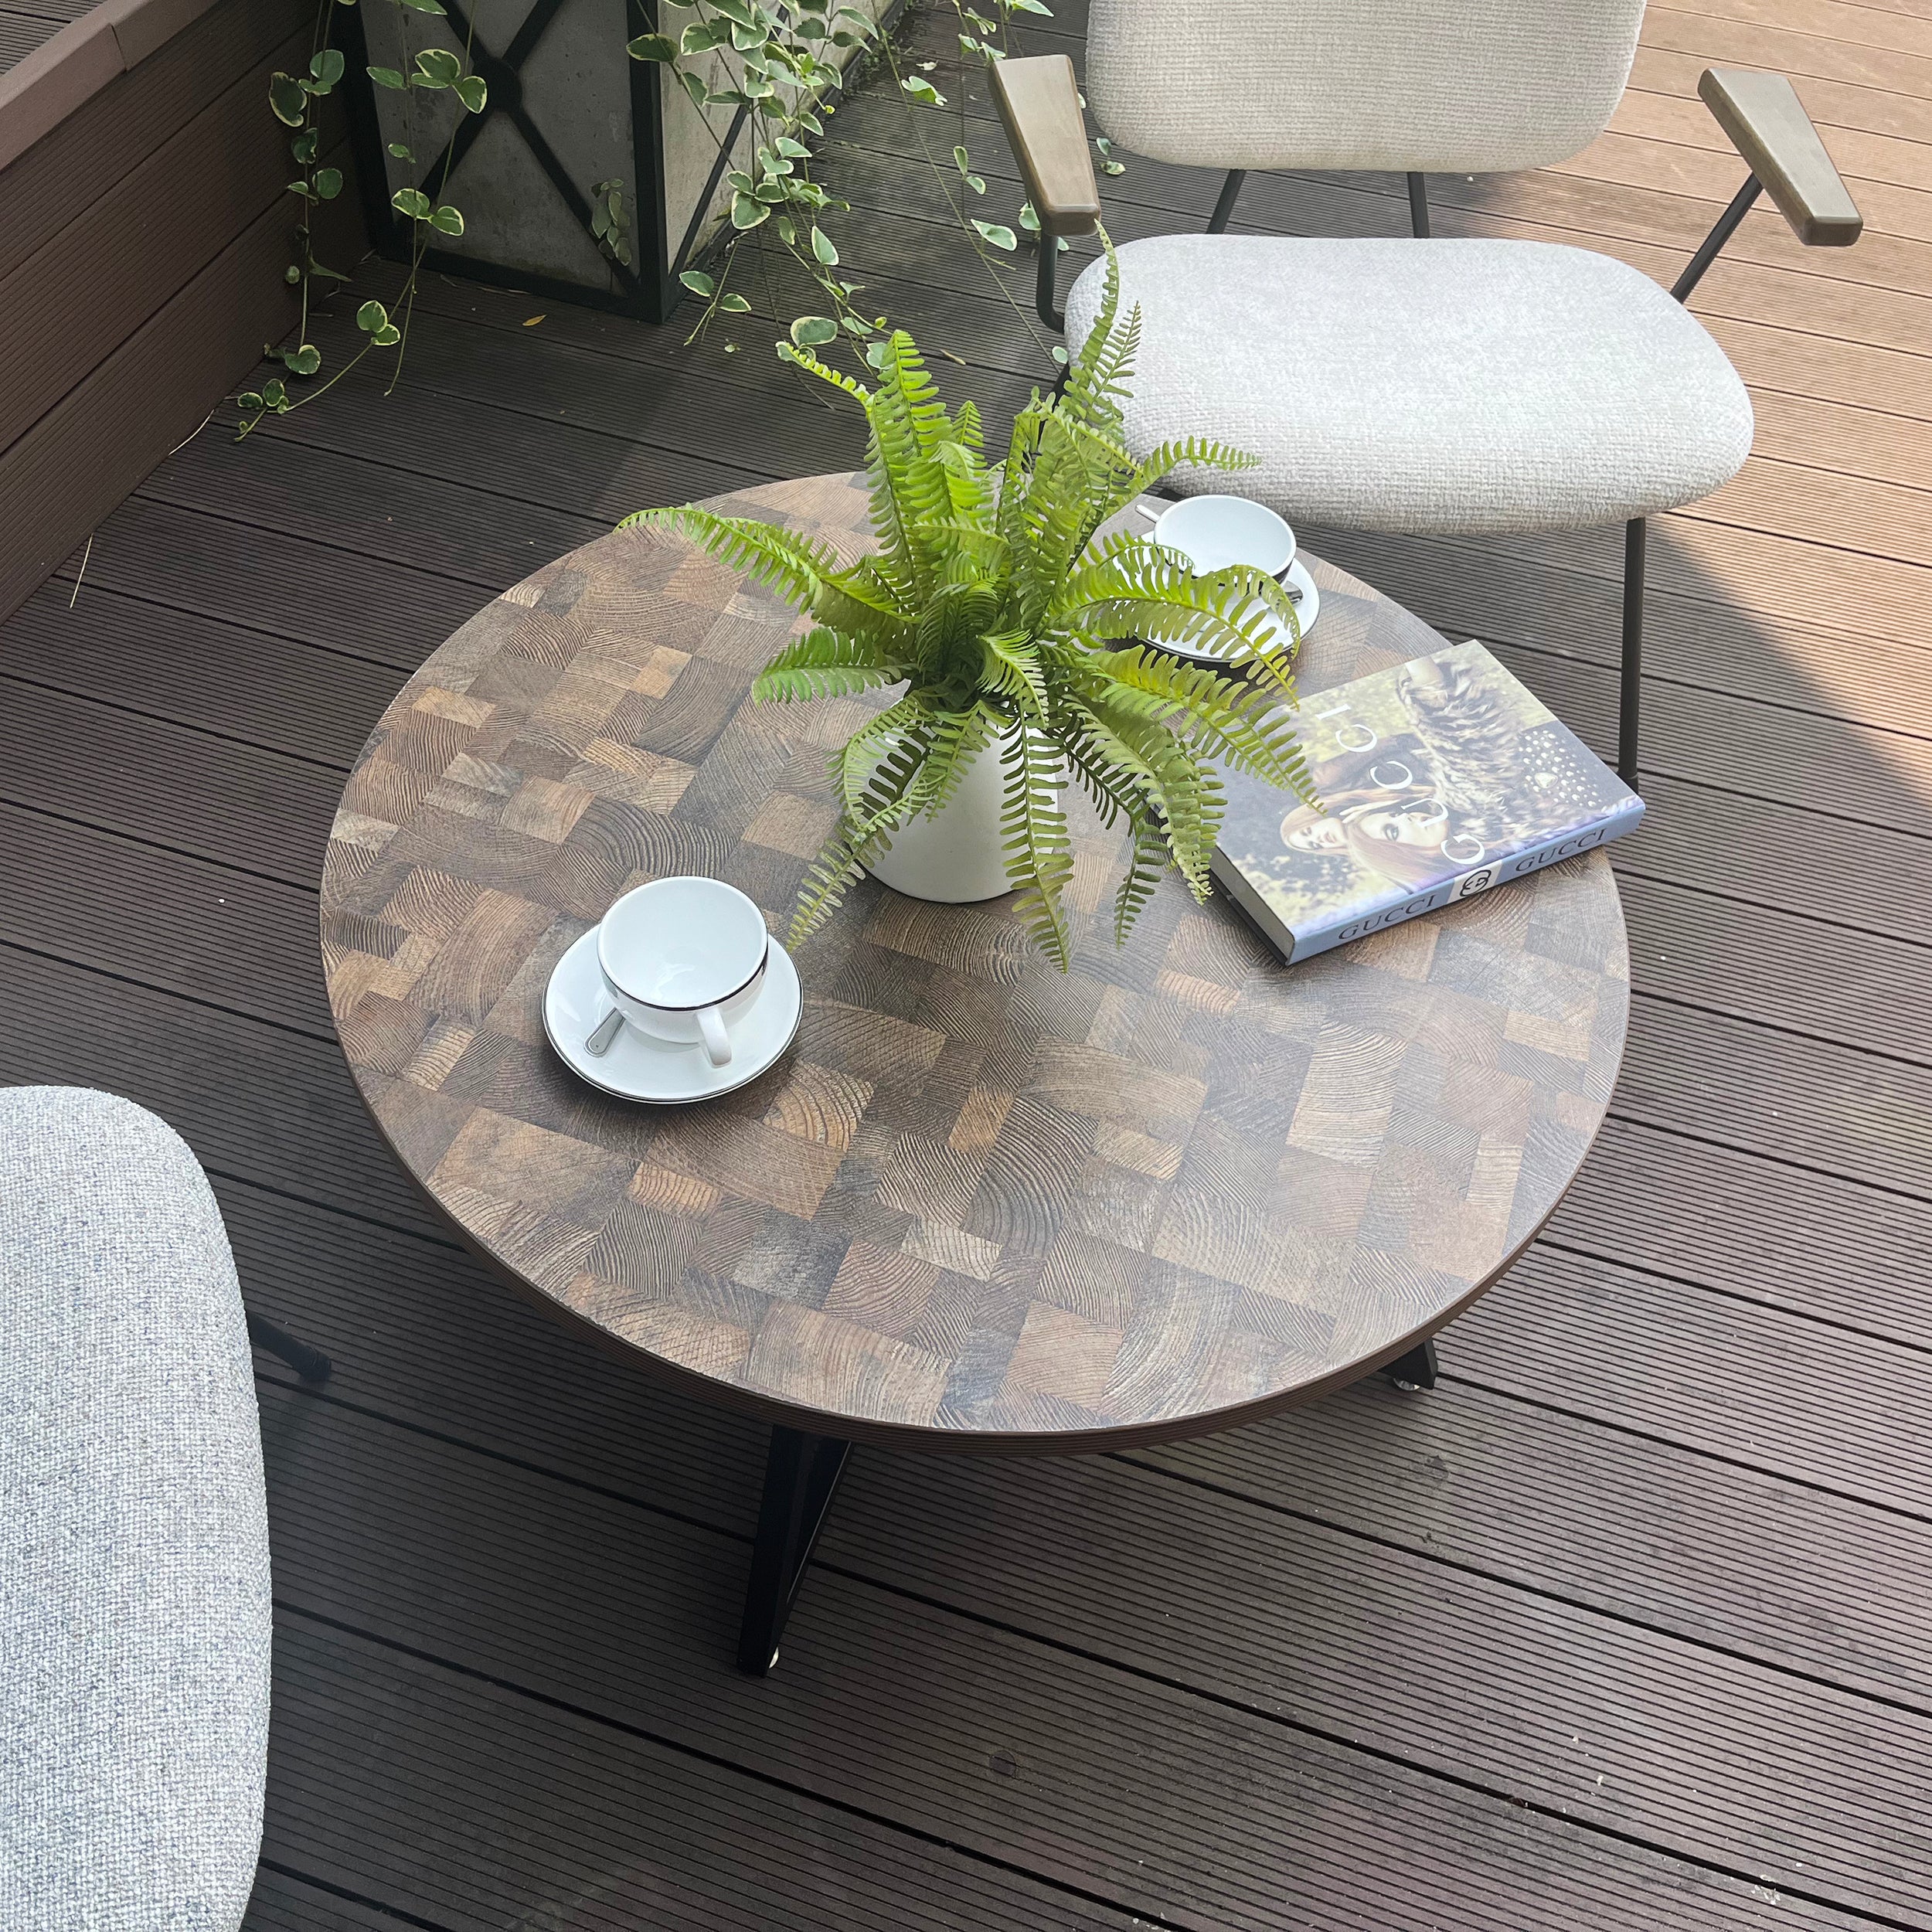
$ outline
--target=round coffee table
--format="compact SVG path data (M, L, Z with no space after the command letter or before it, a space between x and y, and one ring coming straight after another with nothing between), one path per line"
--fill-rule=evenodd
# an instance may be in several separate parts
M545 1306L665 1377L774 1424L740 1661L766 1669L851 1440L968 1453L1092 1451L1227 1428L1389 1366L1412 1384L1434 1379L1427 1338L1503 1273L1556 1206L1589 1148L1613 1087L1628 1022L1628 962L1621 907L1601 852L1288 969L1221 900L1201 907L1170 877L1121 951L1111 940L1115 838L1080 826L1073 903L1087 926L1066 976L1029 948L1005 900L956 908L912 901L867 880L798 954L804 1013L794 1046L762 1079L701 1107L658 1109L607 1098L570 1074L545 1042L542 998L553 964L629 885L672 872L715 874L747 890L782 933L802 871L835 818L825 760L866 713L854 701L754 706L748 684L797 622L779 600L672 536L636 531L609 536L546 567L494 601L434 653L395 699L363 750L333 825L321 891L326 978L343 1048L381 1131L471 1249ZM1437 633L1356 580L1311 560L1324 600L1300 671L1304 694L1440 647ZM721 502L814 531L851 555L866 543L865 496L847 476L755 489Z

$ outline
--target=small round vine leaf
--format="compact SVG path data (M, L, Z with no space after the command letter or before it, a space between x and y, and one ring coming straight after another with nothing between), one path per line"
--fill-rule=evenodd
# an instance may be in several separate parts
M343 178L340 170L332 168L325 168L318 171L313 179L315 193L322 200L333 199L339 194L342 184Z
M837 323L831 318L820 316L805 316L793 321L789 332L792 342L801 347L813 347L824 345L835 340L839 332Z
M390 346L400 342L402 338L401 332L393 323L389 323L375 332L370 339L375 346Z
M407 161L414 159L412 152L407 146L400 142L391 142L387 145L387 152L392 156Z
M302 271L299 264L291 264L284 269L284 281L291 285L299 284L302 278Z
M686 270L678 277L682 285L692 292L708 299L716 293L716 284L713 277L699 270Z
M370 66L367 70L374 84L391 90L403 90L408 84L404 76L399 70L386 66ZM392 144L391 153L396 152L396 147Z
M461 75L462 64L457 55L445 48L434 46L421 49L415 56L421 86L434 89L451 87Z
M837 265L839 260L839 255L835 246L818 226L815 225L811 231L810 240L813 253L820 262L828 267Z
M471 113L481 114L487 102L487 85L481 76L472 74L463 77L454 83L454 90L466 109Z
M990 245L1006 251L1013 251L1017 247L1017 238L1011 228L974 219L970 224Z
M371 300L363 303L357 311L356 320L358 326L365 331L372 332L378 331L387 325L389 318L386 307L379 301Z
M278 71L272 75L270 83L270 101L272 111L286 125L301 128L307 113L308 93L294 77Z
M461 236L464 232L464 219L458 209L447 203L434 207L427 217L429 225L438 231L452 236Z
M736 314L750 314L751 306L747 300L740 294L733 292L726 294L719 299L719 307L722 312Z
M631 39L627 44L627 52L634 59L645 61L668 63L676 60L680 52L679 44L663 34L648 33Z
M408 188L397 190L392 196L392 206L400 213L410 219L420 219L427 218L430 213L431 205L427 196L419 189Z
M322 89L332 89L342 78L345 70L345 57L339 49L330 47L322 49L312 56L310 66L311 74Z
M319 349L312 345L304 343L294 349L283 352L283 360L291 372L301 376L311 376L320 368L321 358Z

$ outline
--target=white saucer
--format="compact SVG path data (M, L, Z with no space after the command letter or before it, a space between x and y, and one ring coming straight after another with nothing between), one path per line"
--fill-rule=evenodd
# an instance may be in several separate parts
M583 1043L610 1011L611 1000L597 961L597 928L593 927L571 945L553 970L545 994L544 1021L549 1040L566 1065L589 1083L614 1097L659 1104L688 1104L730 1093L765 1073L791 1045L800 1025L801 988L794 964L775 937L771 942L764 989L732 1031L733 1059L723 1066L713 1066L702 1046L659 1040L624 1024L608 1049L600 1056L587 1053Z
M1301 592L1300 600L1296 607L1301 638L1307 638L1320 613L1320 594L1304 563L1298 557L1289 566L1284 581ZM1158 647L1170 654L1196 663L1217 664L1224 661L1220 652L1189 650L1171 643ZM1286 634L1280 626L1273 627L1276 640L1286 643Z

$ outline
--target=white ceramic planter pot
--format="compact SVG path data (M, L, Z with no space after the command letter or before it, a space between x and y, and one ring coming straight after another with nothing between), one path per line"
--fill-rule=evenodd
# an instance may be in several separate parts
M1008 740L992 743L972 760L952 798L936 816L917 819L894 834L887 846L867 867L880 882L907 896L951 904L991 900L1015 889L1022 881L1009 877L1002 845L1001 821L1005 777L1001 755Z

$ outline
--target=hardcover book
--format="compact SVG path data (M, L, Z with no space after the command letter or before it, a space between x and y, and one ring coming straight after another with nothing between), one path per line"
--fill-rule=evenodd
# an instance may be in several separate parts
M1212 868L1215 879L1291 963L1300 961L1590 850L1634 830L1643 818L1644 802L1479 644L1469 641L1302 699L1301 740L1319 810L1243 774L1223 769L1227 807Z

